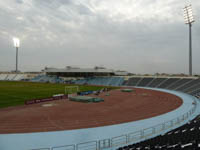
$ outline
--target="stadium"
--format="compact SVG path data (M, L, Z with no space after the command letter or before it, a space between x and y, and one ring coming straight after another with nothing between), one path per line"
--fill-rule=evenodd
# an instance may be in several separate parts
M192 52L192 26L195 21L192 10L192 4L186 4L184 8L181 0L172 1L168 0L164 2L159 1L115 0L86 0L82 1L76 0L50 0L46 1L40 0L27 1L23 0L0 1L0 14L2 21L0 25L0 43L1 47L0 64L0 150L196 150L200 149L200 97L199 52L195 50L199 48L199 30L195 27L194 42L194 56ZM185 30L182 26L183 18L189 29L189 57L185 55L184 51L188 41ZM12 39L14 43L15 56L11 49L8 39ZM200 6L200 2L193 2L196 9ZM179 13L182 8L184 16ZM185 57L189 58L187 63Z
M0 118L1 125L0 126L0 148L5 150L9 149L48 150L73 150L126 149L197 149L199 144L199 113L200 79L197 77L176 77L154 76L119 76L115 71L102 68L89 69L71 68L68 67L64 69L45 68L43 73L38 74L16 73L0 73L1 85L10 90L4 90L4 95L11 94L19 89L27 98L22 95L22 100L18 103L14 103L16 98L8 104L3 106L0 110L1 115ZM42 97L36 97L38 91L30 92L35 90L34 86L38 87L38 90L43 90L43 95L46 91L49 94ZM104 101L90 101L90 98L100 98ZM64 94L59 98L49 98L54 95ZM32 93L33 97L28 97ZM65 93L66 97L62 97ZM13 143L11 146L9 142Z

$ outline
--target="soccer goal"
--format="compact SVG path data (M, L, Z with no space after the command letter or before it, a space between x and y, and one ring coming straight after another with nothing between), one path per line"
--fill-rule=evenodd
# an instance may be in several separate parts
M65 94L71 94L79 92L79 87L77 86L65 86Z

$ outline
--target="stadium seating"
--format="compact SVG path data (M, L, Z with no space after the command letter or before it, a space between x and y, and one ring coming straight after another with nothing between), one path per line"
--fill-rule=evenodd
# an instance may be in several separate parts
M141 78L139 77L135 77L137 78L131 78L128 80L126 85L129 86L136 86L139 80L140 82Z
M140 77L131 77L133 78L129 78L127 82L126 80L123 85L126 86L139 86L144 87L161 88L166 89L179 91L187 93L192 95L195 96L200 92L200 79L196 78L172 78L174 77L168 78L158 78L144 77L146 78Z
M192 80L185 83L184 83L178 87L175 88L175 90L179 91L183 91L192 86L198 83L200 80L196 80L192 79Z
M168 79L164 78L156 78L147 86L150 87L156 87L162 83L164 81Z
M9 81L18 81L22 80L26 78L27 74L18 74L12 73L14 74L0 74L0 80Z
M123 81L124 81L123 77L111 77L111 79L109 85L115 86L119 86L122 85Z
M196 94L195 97L200 99L200 92Z
M194 84L191 86L183 90L183 92L188 93L189 93L199 88L200 87L200 83L195 83L197 84Z
M0 80L4 80L3 76L2 75L1 73L0 75Z
M137 85L138 86L145 86L153 80L153 78L142 78L144 79L140 80L139 84L138 82Z
M74 81L75 84L85 84L94 85L98 85L113 86L121 86L123 84L124 80L124 78L122 77L89 77L91 78L87 78Z
M36 76L29 81L36 82L52 83L64 83L64 80L58 77L54 76L41 75L37 75L39 76Z
M0 76L0 80L6 80L6 79L8 75L6 74L1 74Z
M189 94L196 96L200 91L200 88L196 88L198 89L194 89L194 90L189 92Z
M173 90L178 87L184 84L185 83L187 83L193 80L191 79L186 79L188 78L184 79L185 78L181 79L180 79L175 82L167 87L167 89L169 89Z
M165 80L166 81L162 83L157 87L160 88L165 88L172 84L178 80L180 79L178 78L167 78L169 79Z
M6 80L10 80L11 81L15 78L17 74L8 74Z
M187 93L192 95L195 96L200 93L200 79L196 78L182 78L166 77L160 78L154 77L156 78L150 77L132 77L125 81L123 77L89 77L91 78L86 78L74 81L73 83L78 84L87 84L94 85L121 86L121 85L128 86L150 87L155 88L161 88L166 89L179 91Z
M186 124L163 135L158 136L154 138L150 139L134 144L118 148L118 150L196 150L200 149L200 116L197 116L196 118Z
M14 77L16 78L13 78L14 81L18 81L22 80L26 78L26 75L22 74L18 74Z

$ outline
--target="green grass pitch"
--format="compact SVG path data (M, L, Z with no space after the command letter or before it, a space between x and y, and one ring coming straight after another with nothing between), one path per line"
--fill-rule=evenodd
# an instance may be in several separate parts
M16 82L4 81L0 81L0 108L2 108L11 106L24 105L24 103L27 99L28 100L36 98L45 98L50 97L55 94L60 94L65 92L65 87L68 86L75 86L73 85L60 84L42 83L22 82ZM92 86L80 85L79 88L80 91L97 90L102 89L102 87L98 86Z

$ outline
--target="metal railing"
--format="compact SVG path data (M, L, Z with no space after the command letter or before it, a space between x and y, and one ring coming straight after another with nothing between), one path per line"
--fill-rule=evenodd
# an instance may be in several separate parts
M62 146L52 147L51 150L75 150L75 145L66 145Z
M98 147L97 141L89 141L91 142L80 143L76 145L76 149L79 150L98 150L98 149L97 145Z
M51 148L40 148L38 149L31 149L34 150L51 150Z
M113 137L109 139L105 139L97 141L90 141L88 142L71 145L61 146L49 148L35 149L32 150L101 150L106 148L119 147L131 143L129 144L144 140L152 136L161 134L163 131L167 131L167 130L176 126L188 119L194 113L196 109L196 101L194 100L193 104L193 108L191 109L186 113L176 118L163 123L158 125L147 128L134 132L130 133L115 137Z

